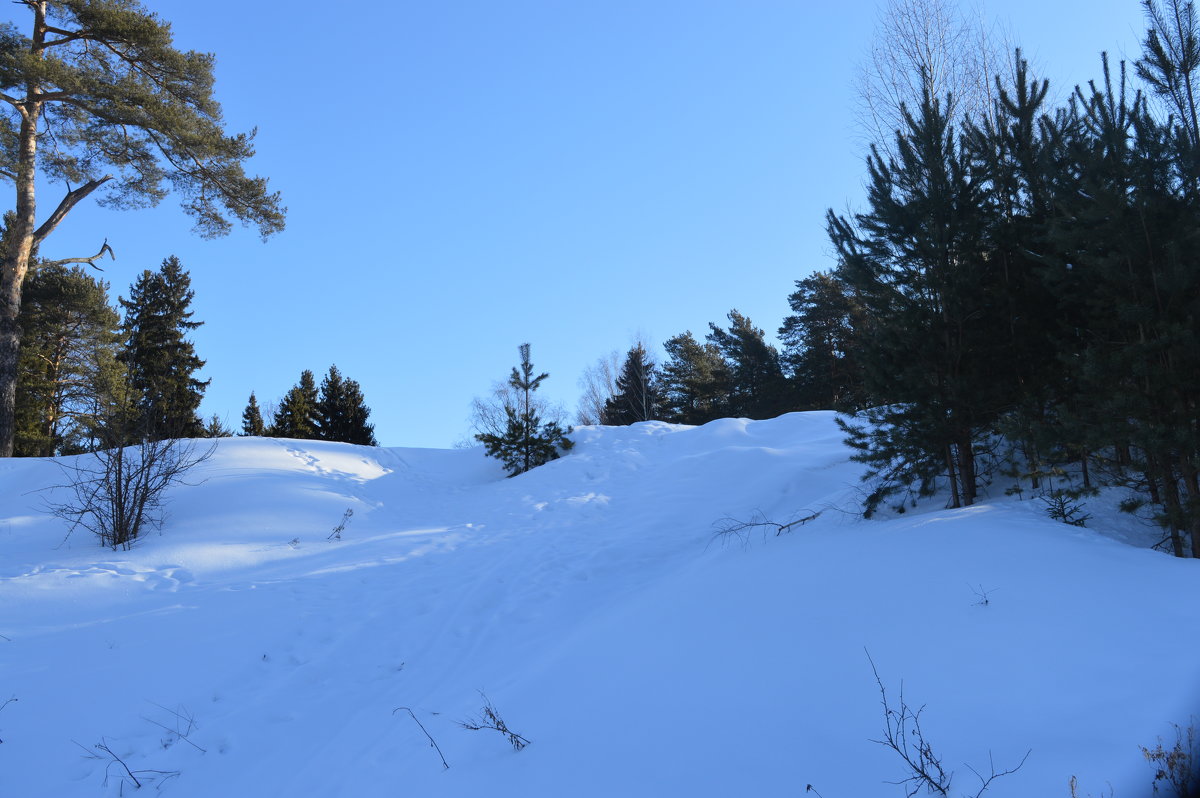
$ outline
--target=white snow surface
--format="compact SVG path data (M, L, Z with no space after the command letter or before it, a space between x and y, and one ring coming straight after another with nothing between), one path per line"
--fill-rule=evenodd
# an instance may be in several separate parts
M829 412L758 421L726 419L695 428L652 422L622 428L580 427L568 456L511 480L478 449L389 449L257 438L224 439L187 485L172 489L169 521L128 551L108 550L43 511L63 475L52 461L0 460L0 685L0 725L0 796L116 796L136 792L117 756L152 793L173 796L803 796L810 783L824 798L902 796L905 771L896 755L878 744L884 716L867 651L894 700L924 707L922 729L954 777L955 793L975 794L981 773L1027 761L1018 772L993 782L987 796L1065 796L1073 774L1083 795L1147 796L1153 774L1139 751L1194 715L1200 688L1200 565L1127 543L1129 523L1099 510L1086 530L1050 521L1038 502L997 497L974 506L862 521L852 514L859 476ZM791 520L818 512L820 517L779 536L761 530L731 541L713 535L722 518ZM483 707L484 695L529 746L518 753L497 732L462 729ZM339 541L326 539L348 508L354 512Z

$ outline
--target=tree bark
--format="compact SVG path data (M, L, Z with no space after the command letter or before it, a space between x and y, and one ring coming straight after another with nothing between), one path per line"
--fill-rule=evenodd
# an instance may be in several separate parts
M33 250L36 214L35 189L35 169L37 142L37 126L41 111L41 103L28 101L22 110L22 120L19 137L19 159L16 192L16 212L12 227L9 231L9 246L0 269L0 457L12 457L15 435L15 402L20 346L19 316L21 307L21 291Z
M38 127L42 111L42 102L38 99L39 87L30 81L25 87L25 101L16 105L22 117L18 140L18 159L16 181L15 216L12 227L8 232L8 248L0 268L0 457L12 457L15 438L15 402L18 374L20 343L19 319L22 287L33 251L36 227L36 205L35 194ZM44 2L32 4L35 17L31 51L36 58L43 53L46 23Z

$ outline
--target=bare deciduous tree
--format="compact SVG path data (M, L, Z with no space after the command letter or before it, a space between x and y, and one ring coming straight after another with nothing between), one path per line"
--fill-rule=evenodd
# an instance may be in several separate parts
M616 394L616 379L621 369L621 354L614 350L608 354L601 357L592 365L585 369L579 380L579 387L582 392L577 413L577 424L582 425L593 425L600 424L603 417L606 402Z
M944 102L950 98L946 111L950 121L990 115L996 92L994 77L1007 70L1009 46L994 24L987 23L981 4L965 9L950 0L891 0L880 10L871 50L861 65L855 86L859 100L858 123L866 140L888 154L895 145L895 132L906 128L902 107L916 114L925 95Z
M484 397L476 397L472 400L469 421L473 434L493 435L497 436L502 435L507 428L508 422L506 407L516 408L524 402L525 398L518 389L507 381L494 383L490 393ZM534 394L528 397L530 407L541 419L566 427L566 411L562 406ZM477 445L473 439L470 445Z

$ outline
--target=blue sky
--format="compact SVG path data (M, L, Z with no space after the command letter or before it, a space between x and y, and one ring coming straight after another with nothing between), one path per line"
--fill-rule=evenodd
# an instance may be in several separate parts
M114 293L126 294L137 274L175 253L193 276L195 318L207 323L193 336L211 383L201 412L220 414L235 429L251 389L263 403L278 399L308 367L320 376L332 363L361 383L383 445L444 447L467 437L469 401L509 374L521 342L531 342L534 366L551 374L542 391L574 412L581 372L610 350L625 350L636 334L655 344L691 328L698 336L735 307L773 335L785 315L794 281L833 264L824 231L824 212L861 204L864 148L853 122L853 75L872 39L874 2L814 3L778 0L542 0L402 2L315 3L218 0L195 3L148 1L146 5L172 23L179 46L217 54L217 90L231 131L258 127L258 153L249 170L269 177L290 208L287 231L263 244L251 229L214 241L199 240L172 198L154 210L117 212L81 205L41 250L47 258L90 254L107 237L119 260L103 264ZM1135 58L1143 24L1137 0L1012 1L988 9L1060 89L1098 74L1100 49ZM56 203L61 189L49 186L41 195L43 214Z

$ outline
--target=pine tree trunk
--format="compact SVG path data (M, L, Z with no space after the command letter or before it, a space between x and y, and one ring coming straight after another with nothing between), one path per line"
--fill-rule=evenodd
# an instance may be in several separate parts
M1178 481L1171 465L1169 457L1160 458L1147 453L1148 467L1159 472L1157 482L1161 485L1163 502L1166 513L1167 525L1171 540L1173 553L1177 557L1185 557L1181 524L1183 517Z
M957 446L962 497L964 506L972 506L976 495L976 478L973 448L969 434Z
M11 457L14 449L15 433L15 402L18 377L20 342L19 316L21 307L21 291L33 250L36 212L35 195L35 166L37 143L37 125L41 110L41 103L30 103L25 108L20 129L15 218L8 233L9 239L8 250L0 267L0 457Z
M33 253L36 224L35 184L38 128L43 104L35 99L39 94L38 87L32 82L25 86L27 102L20 106L21 120L18 139L15 209L15 217L8 233L8 248L0 268L0 457L12 457L14 448L16 420L15 415L15 401L18 376L20 344L19 318L23 283ZM43 53L46 22L46 2L33 3L34 19L32 55L39 59Z
M952 497L951 508L957 508L961 507L959 487L956 475L955 460L953 445L948 444L945 448L945 458L948 471L948 478Z

